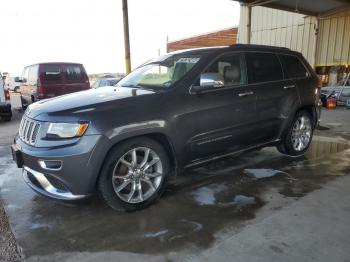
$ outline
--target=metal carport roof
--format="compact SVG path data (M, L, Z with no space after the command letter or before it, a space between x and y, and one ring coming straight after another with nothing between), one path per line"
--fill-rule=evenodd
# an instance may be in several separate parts
M282 10L295 12L305 14L307 15L320 16L326 15L343 10L345 8L350 8L350 0L232 0L239 2L243 4L247 4L253 6L263 6Z

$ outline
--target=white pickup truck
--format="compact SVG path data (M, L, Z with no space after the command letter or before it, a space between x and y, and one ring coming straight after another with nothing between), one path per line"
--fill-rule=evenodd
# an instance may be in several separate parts
M12 117L12 112L11 107L9 90L6 88L4 80L2 75L0 71L0 117L5 121L10 121Z

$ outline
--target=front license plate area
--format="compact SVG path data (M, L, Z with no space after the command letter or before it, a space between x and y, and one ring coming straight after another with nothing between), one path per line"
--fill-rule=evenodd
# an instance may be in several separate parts
M18 168L22 168L23 166L23 158L22 153L18 148L13 145L12 144L11 148L13 160L16 162Z

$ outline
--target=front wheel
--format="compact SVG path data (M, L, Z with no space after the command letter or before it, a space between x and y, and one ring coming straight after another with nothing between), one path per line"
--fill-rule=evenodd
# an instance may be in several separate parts
M154 203L160 196L165 189L167 178L170 172L169 160L167 154L162 146L157 142L151 139L144 137L140 137L123 142L115 147L109 154L105 162L98 181L98 191L104 201L112 208L119 211L132 211L145 208Z
M293 156L298 156L302 155L306 152L310 145L312 140L313 132L312 116L306 111L302 110L297 113L294 119L292 124L288 130L281 144L276 147L282 153Z

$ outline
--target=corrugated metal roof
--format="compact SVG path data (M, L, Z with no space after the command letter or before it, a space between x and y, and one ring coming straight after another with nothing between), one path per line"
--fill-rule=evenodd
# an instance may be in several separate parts
M254 6L263 6L282 10L300 13L302 14L313 15L315 16L325 14L325 13L341 9L350 6L350 0L291 0L236 0L232 1L237 1L241 3L248 4Z

